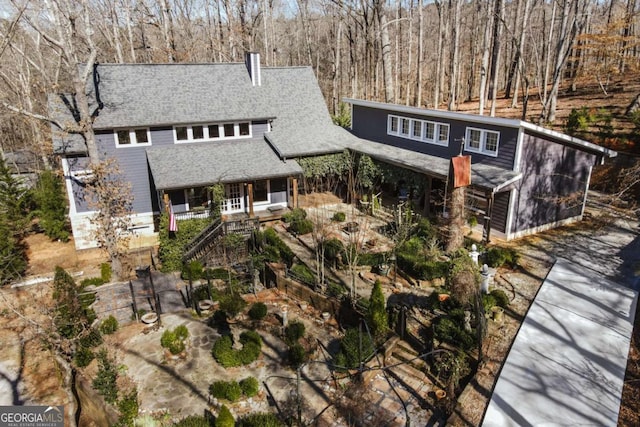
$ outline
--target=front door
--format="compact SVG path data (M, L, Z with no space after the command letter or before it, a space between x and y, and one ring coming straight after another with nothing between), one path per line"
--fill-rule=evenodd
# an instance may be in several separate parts
M225 185L225 192L226 196L225 201L223 205L223 213L232 213L241 212L243 209L243 185L240 183L234 183Z

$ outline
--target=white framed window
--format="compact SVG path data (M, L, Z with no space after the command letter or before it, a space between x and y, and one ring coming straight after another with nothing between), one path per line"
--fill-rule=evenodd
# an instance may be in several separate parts
M406 118L401 118L400 121L401 127L400 132L402 136L409 136L410 132L410 119Z
M138 128L134 129L118 129L114 131L114 136L117 147L140 146L151 145L151 141L150 132L148 128Z
M422 132L423 122L419 120L413 120L412 123L412 138L417 139L421 139L422 137Z
M467 127L465 141L465 150L472 152L483 154L495 157L498 155L499 139L500 133L496 131Z
M196 125L174 126L174 138L177 143L183 143L207 141L221 139L244 138L250 138L252 135L250 122L237 122L233 123L221 123L202 125Z
M450 127L447 123L442 123L425 120L389 115L387 133L390 135L397 136L422 142L432 143L438 145L448 146L449 140L449 133Z
M397 134L398 132L398 122L399 118L396 116L389 115L388 129L388 133L391 134Z

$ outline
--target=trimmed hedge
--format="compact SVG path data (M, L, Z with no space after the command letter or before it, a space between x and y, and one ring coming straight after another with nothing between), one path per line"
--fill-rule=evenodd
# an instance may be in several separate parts
M175 427L211 427L214 425L204 416L191 415L182 419L173 425Z
M268 311L267 307L264 303L260 302L255 302L251 307L248 312L249 317L253 320L257 320L255 321L261 320L265 317L266 317Z
M209 392L213 397L221 399L225 399L231 402L237 401L242 395L242 390L238 382L234 380L230 381L224 381L216 381L210 385Z
M243 395L247 397L252 397L257 395L259 391L259 384L258 380L254 377L250 376L240 381L239 385L242 390Z
M237 401L241 396L252 397L258 394L259 384L257 379L253 377L248 377L238 382L234 380L230 381L216 381L210 385L209 392L212 396L221 399L225 399L231 402Z
M224 335L214 342L212 349L212 355L220 365L226 368L232 367L236 367L249 364L256 360L261 354L262 339L258 333L254 331L245 331L240 336L240 341L243 345L242 349L238 350L233 349L233 338L229 335Z
M285 425L279 420L275 414L269 413L252 413L243 417L237 422L236 427L284 427Z

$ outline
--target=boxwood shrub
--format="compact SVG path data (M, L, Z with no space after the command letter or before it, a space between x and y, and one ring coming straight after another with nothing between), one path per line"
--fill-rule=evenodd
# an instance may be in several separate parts
M224 335L214 342L212 349L212 355L216 360L220 364L225 368L234 367L250 364L260 356L262 343L261 338L257 332L253 331L245 331L240 336L240 341L243 345L242 349L238 350L233 349L233 338L229 335Z
M224 381L216 381L209 386L209 392L212 396L221 399L225 399L234 402L240 398L242 394L242 390L238 382L234 380L230 381Z
M497 268L505 265L512 268L517 268L520 256L513 248L491 247L486 253L486 260L487 264L491 267Z
M266 317L268 311L267 307L264 303L260 302L255 302L251 307L248 312L249 317L253 320L261 320L265 317Z
M441 317L435 321L435 337L439 340L455 346L463 350L468 351L474 348L475 344L475 338L473 332L466 331L459 321L457 322L450 318L446 317Z
M332 220L336 222L344 222L346 219L346 215L344 212L338 211L340 212L336 212L332 217Z
M239 385L242 390L243 395L247 397L252 397L257 395L259 390L259 385L258 380L254 377L250 376L240 381Z
M244 416L236 423L236 427L283 427L286 425L280 421L275 414L271 413L251 413Z

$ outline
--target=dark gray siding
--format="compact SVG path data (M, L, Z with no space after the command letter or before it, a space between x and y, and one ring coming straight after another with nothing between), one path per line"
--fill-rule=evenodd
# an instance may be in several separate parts
M403 113L399 113L389 110L357 106L353 106L352 129L354 134L359 137L394 146L443 158L449 158L459 154L461 142L465 135L468 126L481 129L500 131L498 157L493 157L477 153L469 153L472 157L472 163L481 163L504 168L509 170L513 169L518 133L518 128L501 127L457 120L450 120L431 117L427 115L415 115ZM449 143L448 147L387 135L388 114L450 124Z
M496 230L505 234L508 213L509 201L510 192L506 191L495 194L493 207L491 219L491 226L492 230Z
M517 196L514 206L514 215L511 233L515 233L580 215L585 192L588 188L588 181L591 167L599 160L597 155L584 152L571 147L547 140L541 137L527 134L523 139L523 148L521 166L523 177L516 185Z
M167 191L173 207L174 212L183 212L187 211L186 199L184 190L173 190Z
M71 183L75 204L76 212L81 213L90 211L85 195L83 186L76 180L70 176L66 177ZM69 166L70 175L73 175L73 172L83 171L87 170L89 163L89 157L67 157L67 162Z

